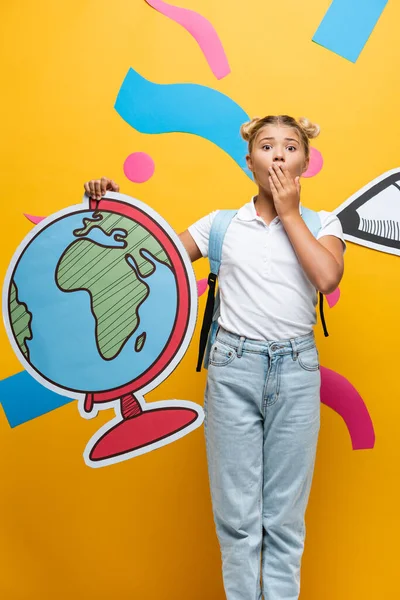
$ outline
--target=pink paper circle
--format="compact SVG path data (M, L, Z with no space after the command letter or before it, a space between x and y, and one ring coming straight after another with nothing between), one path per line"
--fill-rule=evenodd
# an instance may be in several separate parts
M323 166L323 158L321 153L315 148L311 147L310 150L310 159L309 166L306 172L302 176L307 178L312 177L318 174L321 170Z
M152 176L154 174L155 166L153 159L147 154L143 152L136 152L129 155L124 162L124 173L129 180L135 183L142 183L148 181Z

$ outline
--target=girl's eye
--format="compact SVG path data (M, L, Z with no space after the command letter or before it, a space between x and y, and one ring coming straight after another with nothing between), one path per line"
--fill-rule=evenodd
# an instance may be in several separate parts
M289 146L287 149L291 152L296 151L296 147L294 146Z
M270 145L266 145L262 146L262 149L270 149L273 147Z

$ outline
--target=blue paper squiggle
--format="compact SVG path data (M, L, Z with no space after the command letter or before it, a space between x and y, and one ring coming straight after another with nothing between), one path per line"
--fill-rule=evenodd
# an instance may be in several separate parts
M126 122L139 132L147 134L158 134L174 132L179 132L197 135L213 143L223 150L250 176L245 159L247 152L247 145L240 135L240 126L250 119L245 111L229 97L211 88L191 83L169 84L158 84L145 79L132 68L128 72L118 94L115 106L116 111Z

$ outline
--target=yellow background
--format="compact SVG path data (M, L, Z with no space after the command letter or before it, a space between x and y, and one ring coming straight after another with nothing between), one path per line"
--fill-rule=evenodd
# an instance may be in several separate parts
M331 0L284 1L179 0L179 5L196 10L212 21L225 48L233 72L220 82L215 79L195 41L181 27L154 11L142 0L38 2L2 2L0 25L2 67L0 164L2 196L0 274L2 280L15 248L32 227L22 214L46 215L81 201L83 181L104 175L117 179L123 191L151 205L179 231L215 208L237 207L247 202L255 187L230 158L206 140L184 134L145 136L131 129L113 109L115 98L130 65L150 80L161 83L192 82L210 86L230 96L251 115L280 114L304 115L320 124L323 132L315 144L325 158L324 170L316 177L303 182L302 202L310 208L332 210L373 178L399 165L399 105L400 89L399 2L390 1L356 65L311 42ZM219 555L211 513L202 428L172 445L118 465L97 470L86 467L81 453L92 434L114 415L107 410L92 422L81 419L73 403L12 430L0 410L0 597L5 600L68 599L223 600ZM377 600L398 597L400 445L398 300L400 293L399 258L349 244L340 304L326 313L331 336L326 341L317 327L322 364L345 375L362 394L375 424L377 439L375 450L353 452L345 425L337 414L324 406L315 477L308 512L307 542L303 563L302 600ZM176 398L202 402L205 375L194 372L199 327L190 349L172 376L147 397L147 401ZM134 151L148 152L156 162L155 176L143 185L127 181L122 169L125 158ZM0 378L21 370L2 327L0 334ZM202 260L194 266L198 278L206 276L208 264Z

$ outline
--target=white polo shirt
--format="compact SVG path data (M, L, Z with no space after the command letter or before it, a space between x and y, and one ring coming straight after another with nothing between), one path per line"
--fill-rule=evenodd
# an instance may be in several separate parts
M224 241L221 264L218 281L220 290L221 310L219 325L228 331L255 340L284 340L308 334L316 323L316 313L317 295L316 290L305 274L280 219L277 217L268 225L257 215L253 199L243 206L234 217L227 231ZM188 228L203 257L207 256L210 229L214 218L218 211L214 211ZM344 242L342 227L337 215L324 211L319 211L322 226L317 239L330 235L340 238Z

